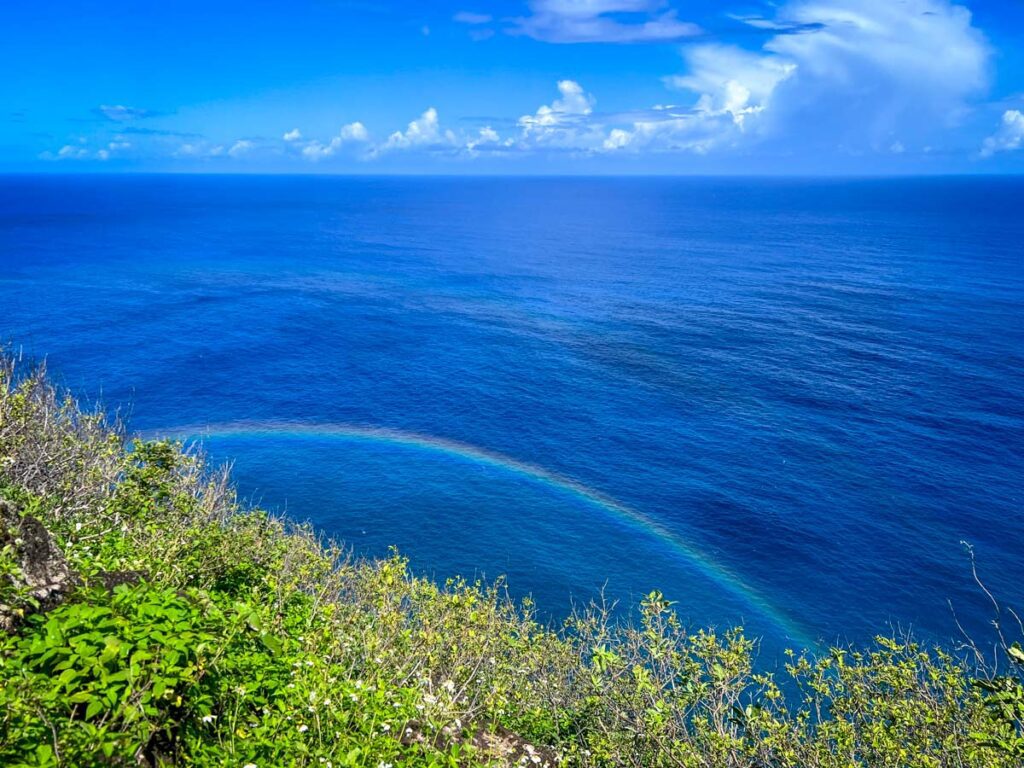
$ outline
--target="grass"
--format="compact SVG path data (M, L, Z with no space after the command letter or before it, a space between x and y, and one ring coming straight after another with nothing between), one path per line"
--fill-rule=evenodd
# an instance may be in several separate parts
M621 623L602 605L579 612L557 631L537 622L530 602L512 602L501 584L452 580L441 586L415 575L400 555L377 561L355 560L308 528L238 503L227 473L209 469L200 454L174 443L134 441L102 413L83 410L38 369L23 371L9 356L0 361L0 497L44 524L77 576L77 585L58 607L39 613L21 581L18 538L0 538L0 603L18 619L16 630L0 634L0 764L15 766L361 766L366 767L524 765L767 768L1018 766L1024 764L1024 690L1019 672L1024 652L1001 636L1003 674L977 654L921 647L912 638L881 635L868 647L792 653L776 675L755 670L756 642L739 628L723 631L685 628L660 593L648 595L633 623Z

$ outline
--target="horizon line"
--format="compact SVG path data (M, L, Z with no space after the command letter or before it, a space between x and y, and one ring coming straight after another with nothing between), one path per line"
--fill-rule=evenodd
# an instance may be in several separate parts
M152 177L281 177L304 178L348 178L371 179L377 178L496 179L612 179L624 178L641 179L647 178L666 179L779 179L802 180L859 180L993 178L1024 179L1024 171L985 171L881 173L785 173L763 172L671 173L646 172L640 173L615 173L561 172L557 173L529 172L492 172L470 173L382 171L368 172L339 172L244 170L225 171L181 170L102 170L94 169L71 171L65 169L43 170L6 170L0 167L0 177Z

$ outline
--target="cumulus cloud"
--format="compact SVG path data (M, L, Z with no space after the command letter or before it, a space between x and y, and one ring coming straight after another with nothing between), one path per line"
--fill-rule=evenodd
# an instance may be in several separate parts
M326 143L314 140L307 143L302 149L303 156L312 161L316 161L328 158L337 154L347 145L365 143L369 141L369 133L361 122L356 121L345 125L340 129L339 133Z
M477 135L469 137L465 142L464 146L467 153L472 157L476 157L483 151L493 151L505 150L513 145L514 142L510 139L503 141L497 131L488 125L479 129Z
M997 131L992 135L984 139L980 153L982 157L990 157L999 152L1019 150L1024 146L1024 114L1019 109L1006 110L1002 116L1001 123Z
M733 126L725 126L720 142L735 142L738 130L761 136L782 136L831 149L888 151L895 143L923 145L965 116L970 99L983 92L987 84L991 50L982 33L973 26L970 11L945 0L794 0L780 7L772 19L745 19L760 28L777 32L756 52L714 44L696 44L683 50L688 73L666 79L669 85L698 95L694 111L711 120L729 114Z
M717 43L695 43L682 48L685 72L665 78L666 86L688 93L692 101L686 106L657 107L628 114L593 114L594 101L574 80L559 83L561 98L520 119L517 148L561 147L587 152L681 151L702 154L757 142L777 142L784 151L902 154L910 149L941 145L941 137L964 116L973 100L987 87L991 50L966 9L943 0L789 0L769 18L743 17L742 21L770 33L765 43L755 50ZM610 8L635 11L651 8L643 2L566 0L546 6L580 18L598 15ZM1015 117L982 147L989 154L1019 142Z
M697 25L680 20L675 10L666 8L664 0L531 0L528 4L531 14L515 20L511 33L529 36L542 41L556 43L628 43L661 42L676 40L701 33Z
M742 128L748 116L755 115L766 109L772 96L779 84L793 75L797 68L797 64L780 56L764 55L725 45L700 45L688 49L684 55L690 70L689 74L666 79L670 86L691 91L700 95L695 108L698 113L708 117L728 116L735 125Z
M287 142L292 142L296 141L301 140L302 136L301 131L297 128L295 128L283 134L282 139Z
M437 110L431 106L418 118L410 122L405 131L395 131L379 149L381 151L388 151L396 149L408 149L416 147L435 147L443 145L453 145L458 143L453 131L441 129Z
M558 82L557 87L561 97L555 100L549 105L541 105L533 115L525 115L519 118L518 125L526 135L547 136L568 132L586 122L582 119L591 114L595 100L591 95L586 93L580 84L572 80L563 80Z
M56 155L58 159L86 159L89 155L89 151L83 147L72 145L65 145L59 149Z
M97 150L93 150L87 146L88 141L85 137L80 137L77 144L68 144L63 146L55 152L49 151L44 152L39 155L40 159L53 161L76 160L94 160L105 161L110 159L114 154L131 147L131 143L120 140L113 140Z

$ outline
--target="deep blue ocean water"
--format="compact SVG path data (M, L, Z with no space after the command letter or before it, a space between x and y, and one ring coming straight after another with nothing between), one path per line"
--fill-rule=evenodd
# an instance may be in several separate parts
M80 395L122 409L134 430L173 435L202 433L213 458L232 461L242 494L341 537L360 553L380 555L394 544L425 574L506 575L515 595L533 594L543 614L556 617L600 591L627 602L658 587L695 623L745 623L769 643L814 638L863 640L895 623L941 639L957 634L947 600L967 628L984 640L989 607L973 583L961 540L974 544L982 577L999 598L1024 608L1024 179L905 180L288 178L194 177L0 177L0 336L33 357L47 357L51 372Z

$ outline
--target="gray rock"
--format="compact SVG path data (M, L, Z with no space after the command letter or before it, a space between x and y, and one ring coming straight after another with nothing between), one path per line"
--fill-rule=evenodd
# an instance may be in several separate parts
M0 498L0 550L4 551L4 558L13 557L14 571L0 578L7 582L0 585L0 631L12 631L26 615L36 612L44 612L60 604L75 585L75 578L63 555L42 523L32 516L22 516L13 504Z

